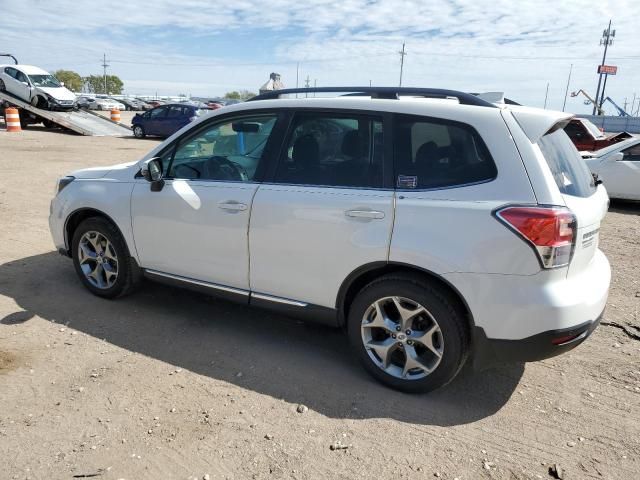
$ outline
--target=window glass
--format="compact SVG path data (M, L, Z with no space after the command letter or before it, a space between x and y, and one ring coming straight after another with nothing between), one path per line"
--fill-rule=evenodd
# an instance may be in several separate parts
M575 140L581 139L585 136L584 128L580 125L579 125L574 122L571 122L566 125L564 129L568 136L572 139L577 139Z
M626 161L640 161L640 144L637 144L633 146L626 149L622 151L624 155L623 160Z
M168 109L167 117L170 118L175 118L179 117L183 115L183 107L181 106L174 105L172 106L167 107Z
M596 189L594 180L586 164L583 160L575 147L563 129L558 129L544 135L537 143L540 148L552 173L558 187L563 194L581 197L589 197Z
M34 85L38 87L59 88L61 86L57 79L51 75L45 74L47 75L30 75L29 77Z
M383 133L381 120L363 116L339 116L328 114L300 114L295 117L283 156L280 160L275 180L280 183L345 187L366 187L379 188L383 186Z
M163 117L167 111L167 107L159 107L161 108L156 108L148 112L150 118L154 118L156 119L160 117Z
M18 81L23 82L28 82L27 76L22 72L20 71L16 71L16 73L15 77Z
M460 123L415 117L403 117L398 118L395 128L395 146L394 157L396 180L396 186L401 189L416 189L441 188L493 180L497 174L497 169L486 146L479 135L472 127Z
M192 136L180 141L168 169L168 177L173 178L230 181L252 181L254 177L268 139L277 119L276 115L265 115L239 118L215 124L200 130Z
M11 77L14 78L16 77L17 70L13 68L9 67L5 69L5 73Z

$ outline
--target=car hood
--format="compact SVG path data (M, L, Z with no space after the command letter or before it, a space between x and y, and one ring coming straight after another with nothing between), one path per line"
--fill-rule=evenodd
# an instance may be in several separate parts
M47 94L58 100L71 100L76 101L76 96L71 91L64 87L36 87L37 90Z
M69 174L77 179L100 179L108 176L111 179L119 181L125 181L132 180L135 173L133 170L137 171L137 161L108 166L87 168L75 171Z

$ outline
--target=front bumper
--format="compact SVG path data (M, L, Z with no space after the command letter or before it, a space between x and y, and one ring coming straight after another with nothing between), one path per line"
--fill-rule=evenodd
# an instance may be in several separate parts
M479 370L506 363L538 361L565 353L576 347L586 340L597 327L601 321L604 311L596 318L573 327L546 331L526 338L515 340L491 339L487 337L482 327L475 327L473 334L473 368Z

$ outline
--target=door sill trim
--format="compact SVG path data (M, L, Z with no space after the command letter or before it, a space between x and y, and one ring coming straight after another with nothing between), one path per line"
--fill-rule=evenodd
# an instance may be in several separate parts
M299 307L308 307L308 304L303 302L270 295L262 294L251 292L251 298L254 299L263 300L278 303Z
M250 295L248 291L231 287L221 285L213 283L197 280L190 278L149 269L145 269L144 272L149 275L154 276L158 276L196 285L225 292L247 296Z

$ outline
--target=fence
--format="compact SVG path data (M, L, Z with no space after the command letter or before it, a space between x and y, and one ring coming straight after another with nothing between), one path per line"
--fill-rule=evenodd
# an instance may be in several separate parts
M625 131L631 133L640 133L640 117L605 116L579 115L580 118L584 118L589 120L599 128L601 128L606 132L620 132Z

